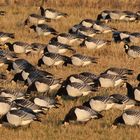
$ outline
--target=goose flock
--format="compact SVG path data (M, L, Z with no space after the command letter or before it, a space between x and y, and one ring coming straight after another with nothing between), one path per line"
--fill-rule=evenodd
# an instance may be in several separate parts
M98 65L98 58L95 56L90 56L80 53L75 49L73 44L77 43L80 49L84 48L88 50L88 51L97 50L107 45L111 45L113 43L124 43L124 48L126 55L133 59L140 59L140 46L136 45L136 44L140 43L140 32L135 32L121 31L106 24L115 21L124 22L135 22L139 25L140 15L140 11L134 12L136 13L130 11L108 10L101 11L96 20L90 19L84 19L78 23L76 23L66 32L61 33L49 25L47 24L53 20L56 22L61 18L69 18L68 14L53 9L40 7L40 14L31 13L26 19L23 19L24 27L34 31L36 35L36 39L42 36L52 36L52 37L47 44L37 43L29 43L20 41L11 42L15 37L15 33L0 32L0 67L2 68L6 65L6 73L0 73L0 82L5 84L15 82L22 85L27 88L24 92L19 89L14 89L2 86L0 88L0 120L1 126L6 126L17 127L27 125L34 121L42 121L42 115L46 115L49 109L62 107L58 100L61 99L76 100L88 95L93 95L93 96L78 106L73 106L68 112L62 120L62 124L66 125L70 123L85 123L90 120L103 118L102 112L112 109L117 109L122 110L122 114L116 117L112 123L112 126L116 128L118 124L135 125L140 125L140 110L130 109L135 106L140 106L140 84L134 87L128 82L129 76L134 74L135 70L119 67L113 67L107 68L97 75L88 71L77 73L70 75L65 79L56 77L57 76L47 71L47 66L49 68L62 66L66 67L70 65L74 71L77 67L84 67L88 65ZM123 87L124 85L127 89L127 94L122 94L116 93L109 95L96 95L101 88L113 88L118 86ZM34 54L34 56L39 55L37 65L34 65L27 60L20 57L21 54L29 55ZM98 34L107 34L112 33L112 40L108 40L93 38ZM6 16L6 11L0 11L0 16ZM9 72L13 77L9 80L7 79ZM136 77L139 81L140 74ZM68 52L69 55L64 54ZM46 69L43 70L44 65Z

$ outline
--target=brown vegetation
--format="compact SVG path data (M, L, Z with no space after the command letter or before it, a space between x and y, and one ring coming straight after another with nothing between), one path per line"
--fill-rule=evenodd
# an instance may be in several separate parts
M62 102L62 106L58 109L54 109L50 110L44 118L42 123L33 122L29 128L18 128L16 129L0 128L0 140L7 140L11 139L16 140L77 140L91 140L95 139L106 140L110 140L114 139L119 140L136 140L140 139L139 131L139 127L120 127L115 130L112 130L111 125L113 121L122 111L111 110L103 113L104 117L99 120L92 120L84 125L71 125L67 127L61 126L60 122L71 107L82 104L88 97L84 97L74 101L69 101L59 100ZM57 21L53 21L49 24L60 32L65 32L73 25L81 21L82 19L89 18L95 19L98 13L105 9L119 9L136 11L139 10L140 4L139 0L79 0L60 0L50 1L48 0L48 4L45 2L45 6L57 9L61 11L69 14L69 17L65 19L64 18ZM136 79L137 74L140 73L140 59L133 60L126 55L124 51L123 44L117 44L113 43L109 46L106 46L100 50L94 51L89 51L85 49L74 46L78 52L91 56L95 56L99 58L98 64L94 64L86 67L79 68L71 66L59 68L46 68L46 70L52 73L57 76L65 79L68 75L85 71L94 72L92 73L98 74L109 67L115 66L118 67L126 67L134 70L134 75L129 77L129 82L135 85L138 83ZM36 6L31 6L27 3L25 4L26 1L18 0L23 3L10 6L6 5L1 7L0 10L6 10L7 14L0 18L0 31L10 32L14 32L17 40L31 43L32 42L48 43L49 37L45 37L35 38L36 34L28 32L28 28L23 28L23 23L25 19L29 14L34 13L38 13ZM114 23L109 23L109 25L120 30L125 30L135 32L135 31L140 32L140 23L112 22ZM99 92L93 93L93 97L96 94L103 95L108 94L119 93L126 94L126 88L115 87L117 88L103 89L99 90ZM36 65L39 58L39 56L28 56L27 59L32 63ZM22 85L11 83L5 84L2 86L15 88L18 87L22 89ZM111 34L107 34L103 35L99 35L98 38L105 38L111 40ZM1 69L1 71L5 71L5 69ZM34 5L39 5L39 4L31 4ZM35 0L32 0L34 3ZM24 6L28 4L28 6Z

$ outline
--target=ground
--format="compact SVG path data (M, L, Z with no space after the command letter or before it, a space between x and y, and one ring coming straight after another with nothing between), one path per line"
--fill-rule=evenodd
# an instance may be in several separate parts
M95 93L89 96L81 98L75 101L70 101L60 100L62 106L58 109L54 109L50 110L44 118L42 123L34 122L29 126L31 127L13 129L5 128L0 128L0 140L7 140L11 139L18 140L69 140L85 140L83 139L92 140L94 139L99 140L110 140L114 139L121 140L136 140L140 139L139 131L139 127L122 126L114 130L111 126L114 119L122 113L118 110L111 110L103 113L104 118L97 120L90 120L87 124L79 125L71 125L65 127L61 125L61 121L63 120L65 115L69 110L72 106L80 105L86 100L95 95L106 95L116 93L126 94L126 88L120 87L115 87L117 88L101 89ZM51 0L44 6L57 9L63 12L67 12L69 16L67 18L63 18L58 21L52 21L49 25L53 27L60 32L67 32L70 27L75 24L80 22L83 19L89 18L96 19L97 15L103 10L108 9L116 9L125 10L138 11L140 6L140 0L118 0L120 1L110 0L107 1L103 0L97 1L91 0L63 0L51 1ZM122 44L117 44L113 43L110 45L106 46L99 50L95 51L90 51L86 49L80 47L76 45L73 46L78 52L86 55L99 57L98 64L94 64L89 66L83 67L79 67L69 66L65 67L49 68L45 67L45 71L46 70L52 73L58 77L65 79L68 75L72 74L86 71L91 72L98 74L108 68L113 66L118 67L124 67L135 70L133 76L129 76L128 82L136 86L138 82L135 77L140 73L140 59L133 60L126 55ZM0 10L4 10L8 13L6 15L0 18L0 31L9 32L15 33L16 39L11 41L23 41L31 43L34 42L45 43L47 44L49 39L53 36L46 37L42 37L36 38L36 34L33 32L29 32L29 30L23 26L23 23L29 14L34 13L39 13L38 9L36 5L30 6L26 4L25 6L20 4L20 5L5 6L1 6ZM126 30L132 32L140 32L140 23L114 22L107 24L119 30ZM19 56L25 58L30 62L35 65L37 65L37 62L40 57L39 55L32 55L26 56ZM0 85L5 87L9 87L21 89L25 89L22 85L18 84L10 83L1 83ZM96 38L101 38L111 40L112 34L97 35ZM5 73L5 68L2 68L1 71ZM9 77L13 76L11 73ZM67 55L71 55L70 53Z

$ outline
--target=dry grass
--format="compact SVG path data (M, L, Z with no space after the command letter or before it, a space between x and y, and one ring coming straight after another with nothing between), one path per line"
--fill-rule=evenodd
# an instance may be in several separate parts
M82 104L86 100L90 97L84 97L74 101L67 101L61 100L63 105L58 109L54 109L50 110L44 118L45 121L41 123L33 122L29 128L10 129L6 128L0 128L0 140L7 140L11 139L18 140L60 140L81 140L85 139L90 140L96 139L105 140L110 140L114 139L121 140L130 140L134 139L136 140L140 139L139 131L139 127L120 127L115 130L112 130L111 125L113 121L122 111L111 110L103 113L104 118L99 120L92 120L85 125L71 125L67 127L64 127L59 124L60 122L71 107ZM70 15L68 18L53 22L49 24L55 28L60 32L65 32L73 25L81 20L85 18L91 18L95 19L99 12L105 9L119 9L137 11L140 5L140 0L119 0L118 2L115 0L107 0L109 1L101 0L58 0L56 1L49 1L46 6L54 8L64 12L66 12ZM129 82L133 84L133 85L137 85L136 77L139 72L140 74L139 66L140 68L140 59L133 60L128 58L124 51L122 44L116 44L112 43L110 46L106 46L102 49L95 51L89 51L85 49L81 49L76 45L74 46L78 52L83 53L90 56L95 56L99 58L99 63L96 65L91 65L86 67L80 68L75 67L71 66L59 68L45 68L50 72L59 77L63 77L65 79L68 75L85 71L93 72L93 73L97 74L108 68L113 66L120 67L126 67L134 70L134 75L129 77ZM34 33L29 33L22 25L23 22L28 15L32 13L38 13L36 6L24 6L20 5L5 6L1 6L1 10L6 10L7 12L6 16L0 18L0 31L10 32L14 32L16 36L16 40L24 41L29 43L34 42L47 43L50 37L41 37L37 39L35 38L36 34ZM140 32L140 23L135 23L115 22L110 24L111 26L121 30L135 31ZM120 93L125 94L127 89L118 87L116 88L104 89L100 89L96 94L104 95L107 94ZM39 56L28 56L27 59L32 63L36 65L39 58ZM16 87L23 88L18 84L9 83L11 84L5 84L2 86L16 88ZM101 35L98 37L112 40L111 39L111 33L106 35ZM5 71L3 68L1 71Z

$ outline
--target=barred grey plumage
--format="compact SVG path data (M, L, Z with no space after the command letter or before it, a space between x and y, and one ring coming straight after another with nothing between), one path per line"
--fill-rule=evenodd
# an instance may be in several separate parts
M77 106L70 109L70 110L66 115L63 122L65 126L66 125L68 124L66 123L69 123L73 121L76 122L84 123L90 120L91 119L98 119L103 117L102 115L95 111L85 106Z

